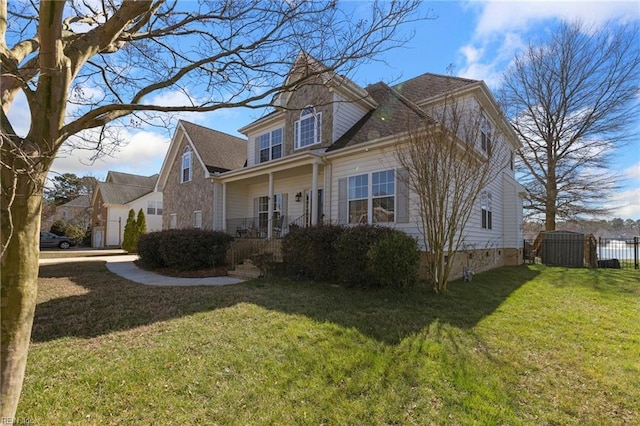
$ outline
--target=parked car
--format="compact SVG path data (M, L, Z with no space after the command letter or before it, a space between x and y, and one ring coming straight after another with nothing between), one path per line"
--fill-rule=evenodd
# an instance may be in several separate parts
M76 241L71 238L64 236L60 236L49 232L44 231L40 233L40 248L58 247L62 249L67 249L71 247L76 245Z

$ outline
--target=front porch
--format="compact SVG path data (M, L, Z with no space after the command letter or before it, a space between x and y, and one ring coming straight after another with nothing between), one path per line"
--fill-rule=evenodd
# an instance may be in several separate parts
M228 219L226 223L226 233L236 238L258 238L262 239L271 238L282 238L288 234L292 229L311 226L310 216L305 214L291 220L287 215L276 213L271 222L260 216L243 218Z
M292 228L311 226L323 221L325 214L325 184L326 168L320 156L310 152L306 152L294 157L220 174L214 178L218 196L215 205L218 221L214 227L223 231L236 238L276 239L284 237Z

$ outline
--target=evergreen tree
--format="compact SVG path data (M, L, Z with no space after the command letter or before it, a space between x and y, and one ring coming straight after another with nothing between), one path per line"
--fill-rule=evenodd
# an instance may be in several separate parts
M134 253L137 252L137 247L138 227L136 222L135 211L132 209L130 209L124 231L124 237L122 245L123 249L130 253Z
M136 248L140 235L145 234L147 231L146 218L143 209L141 208L138 213L137 218L137 231L135 243L136 243Z

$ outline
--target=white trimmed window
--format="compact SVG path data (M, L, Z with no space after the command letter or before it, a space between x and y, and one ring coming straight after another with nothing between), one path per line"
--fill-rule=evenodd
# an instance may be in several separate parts
M483 191L481 197L481 225L483 229L492 229L492 196L490 192Z
M146 214L149 215L162 215L163 209L163 202L161 201L148 201L147 204L147 209Z
M258 136L256 140L256 145L259 150L258 162L260 163L280 158L282 157L282 149L283 131L281 127L270 132Z
M177 227L177 215L176 213L172 213L170 216L169 227L169 229L176 229Z
M193 226L194 228L201 229L202 227L202 211L194 211L193 216Z
M188 182L192 180L192 153L190 147L187 145L184 149L182 157L182 166L181 183Z
M395 221L395 176L394 169L366 174L363 174L349 177L347 184L348 208L348 223L356 224L361 223L387 223Z
M322 112L316 112L314 107L310 106L302 110L300 114L300 119L294 123L294 129L295 149L298 149L320 143L321 139L321 132Z

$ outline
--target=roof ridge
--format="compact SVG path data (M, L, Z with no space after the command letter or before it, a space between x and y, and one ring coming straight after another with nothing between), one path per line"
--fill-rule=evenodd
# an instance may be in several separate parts
M471 79L463 77L454 76L430 72L423 73L398 83L393 86L394 87L404 84L409 81L417 79L426 76L432 76L442 78L450 79L454 80L465 81L469 83L476 83L482 80Z
M132 184L126 183L121 183L111 182L101 181L97 183L101 185L104 184L118 186L136 187L143 188L152 188L156 185L154 184L149 186L147 185Z
M124 172L109 170L108 173L133 176L144 178L151 178L159 174L157 173L149 176L134 174L132 173Z
M400 101L419 115L425 118L430 118L427 113L406 97L390 86L382 81L367 86L367 88L371 86L379 84L381 85Z
M212 132L235 138L241 141L246 141L246 139L215 129L185 120L180 119L179 122L181 122L185 124L198 127L206 130Z

